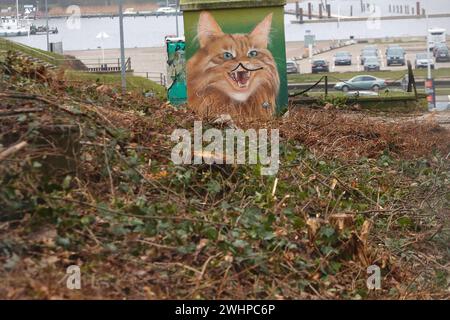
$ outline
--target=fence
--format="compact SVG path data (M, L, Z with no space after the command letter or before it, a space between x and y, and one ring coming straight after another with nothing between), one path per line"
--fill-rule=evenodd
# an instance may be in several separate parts
M377 92L381 90L385 90L388 91L400 88L409 93L414 92L414 96L416 100L418 99L417 86L411 63L412 62L408 61L408 72L397 80L387 81L383 84L376 81L373 83L366 79L356 82L352 82L349 80L340 79L333 75L324 75L314 84L303 85L295 89L301 89L303 91L291 93L289 98L295 98L301 96L303 96L308 93L317 93L319 92L325 95L325 98L329 93L329 89L332 88L329 82L330 80L340 84L339 90L346 92L350 91L354 91L356 96L359 96L361 91L373 91ZM354 77L359 77L363 78L368 77L376 79L376 77L362 75ZM363 83L367 80L367 84Z
M167 86L167 79L165 74L164 73L156 72L133 72L134 76L135 75L141 76L160 84L161 85L165 87Z
M82 62L86 67L88 72L97 73L114 73L121 72L122 67L121 66L121 62L120 57L116 59L83 59ZM131 72L132 70L131 63L131 59L132 58L128 57L125 63L125 72Z

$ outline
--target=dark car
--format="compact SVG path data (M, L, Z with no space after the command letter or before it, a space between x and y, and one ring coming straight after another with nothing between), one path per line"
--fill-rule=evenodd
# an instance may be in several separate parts
M401 46L397 44L391 44L387 46L385 54L387 55L389 50L395 48L401 48Z
M337 52L334 57L336 67L338 65L352 65L352 55L348 52Z
M392 47L387 50L387 64L388 66L395 65L399 65L403 66L406 65L406 61L405 56L406 54L404 49L400 47Z
M449 62L450 60L450 56L449 49L446 47L445 47L438 49L436 52L435 58L436 62Z
M329 72L329 65L327 61L323 60L314 60L312 63L312 72L313 74L321 72Z
M433 55L435 58L437 54L437 51L441 49L445 48L449 49L448 48L446 43L436 43L434 47L433 49L432 47Z
M360 58L361 62L361 65L363 65L365 64L365 60L369 57L378 57L379 53L378 54L378 49L374 48L366 48L362 50Z
M287 70L287 74L298 74L299 72L298 66L296 62L291 60L289 60L286 62Z

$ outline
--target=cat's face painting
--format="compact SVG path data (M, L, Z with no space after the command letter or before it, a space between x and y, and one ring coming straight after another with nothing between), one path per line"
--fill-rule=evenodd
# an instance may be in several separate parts
M198 105L202 103L201 98L205 98L208 94L213 95L224 103L230 100L229 104L239 104L241 109L245 103L267 105L272 108L279 90L279 78L276 63L268 47L272 21L272 13L264 19L248 34L225 34L219 25L209 12L201 12L198 25L198 40L201 47L188 64L188 85L191 90L190 102Z

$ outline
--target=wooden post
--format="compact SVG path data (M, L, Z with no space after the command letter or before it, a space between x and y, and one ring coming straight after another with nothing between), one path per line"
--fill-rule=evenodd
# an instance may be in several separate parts
M325 76L325 97L329 96L328 95L328 76Z
M308 3L308 17L311 21L312 17L312 4L310 3Z
M411 62L408 59L407 63L408 69L408 85L407 92L411 92L412 90L410 89L414 89L414 90L416 101L418 100L418 96L417 87Z

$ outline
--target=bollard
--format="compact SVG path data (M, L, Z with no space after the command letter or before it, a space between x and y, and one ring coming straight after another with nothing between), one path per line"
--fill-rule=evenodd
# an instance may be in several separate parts
M319 5L319 19L322 19L323 17L323 10L322 5Z
M416 5L416 14L419 15L420 15L421 10L421 6L420 2L417 2Z
M199 114L205 116L227 114L249 118L265 118L288 107L288 99L284 12L285 0L250 1L246 0L213 1L208 0L181 0L181 8L183 12L186 47L186 61L188 105Z
M312 17L312 4L310 3L308 3L308 17L311 21Z
M331 6L332 5L328 4L326 5L328 18L331 18Z
M304 15L303 8L300 8L299 11L300 18L299 19L300 23L304 23Z
M300 9L299 3L297 0L296 4L296 8L295 13L296 11L296 16L297 20L299 19Z

